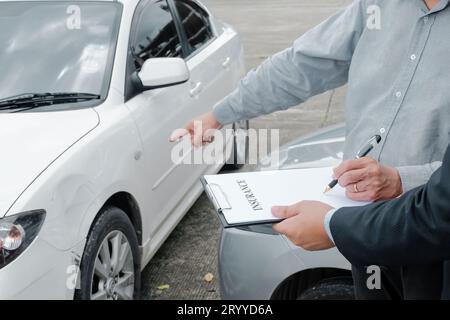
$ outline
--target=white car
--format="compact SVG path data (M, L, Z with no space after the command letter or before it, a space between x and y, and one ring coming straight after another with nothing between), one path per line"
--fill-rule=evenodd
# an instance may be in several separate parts
M229 26L217 21L203 5L191 0L51 1L0 1L0 299L130 299L140 297L140 272L201 193L200 175L218 172L224 162L208 165L185 165L171 161L172 144L167 141L170 134L190 119L211 109L216 102L231 92L245 71L241 44L237 33ZM226 143L241 151L243 140L232 135Z

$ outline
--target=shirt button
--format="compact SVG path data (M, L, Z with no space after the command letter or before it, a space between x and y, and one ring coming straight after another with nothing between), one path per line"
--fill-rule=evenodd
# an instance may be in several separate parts
M381 134L384 134L385 132L385 128L380 128L380 130L379 130Z
M414 54L412 54L410 58L412 61L416 60L417 56Z
M395 93L395 95L397 98L401 98L402 97L402 93L399 91Z

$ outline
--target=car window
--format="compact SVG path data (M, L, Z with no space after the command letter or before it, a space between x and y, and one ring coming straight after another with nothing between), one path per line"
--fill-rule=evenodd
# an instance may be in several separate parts
M135 57L137 69L148 59L156 57L183 57L181 42L178 36L174 20L166 0L151 0L143 9L138 21L132 47Z
M213 34L208 14L206 11L193 1L189 0L174 0L183 27L186 34L187 39L190 46L194 51L201 47L211 39L213 38Z

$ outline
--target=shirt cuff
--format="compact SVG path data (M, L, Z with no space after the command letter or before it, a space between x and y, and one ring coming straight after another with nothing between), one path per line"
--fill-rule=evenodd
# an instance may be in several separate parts
M228 102L227 98L225 98L214 106L213 110L213 114L217 121L222 125L227 125L237 121L238 118L231 106Z
M404 193L424 184L427 183L434 171L434 168L429 164L427 165L415 166L411 166L397 167L401 180Z
M332 217L336 211L338 209L331 209L326 215L324 219L324 227L327 234L330 240L335 244L334 241L331 230L330 225L330 224Z

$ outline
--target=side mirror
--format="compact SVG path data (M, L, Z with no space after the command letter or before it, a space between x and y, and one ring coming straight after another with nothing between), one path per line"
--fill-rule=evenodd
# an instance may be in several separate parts
M140 71L137 75L142 84L143 90L148 90L172 86L184 83L188 81L190 77L190 74L186 62L180 58L152 58L145 61Z

